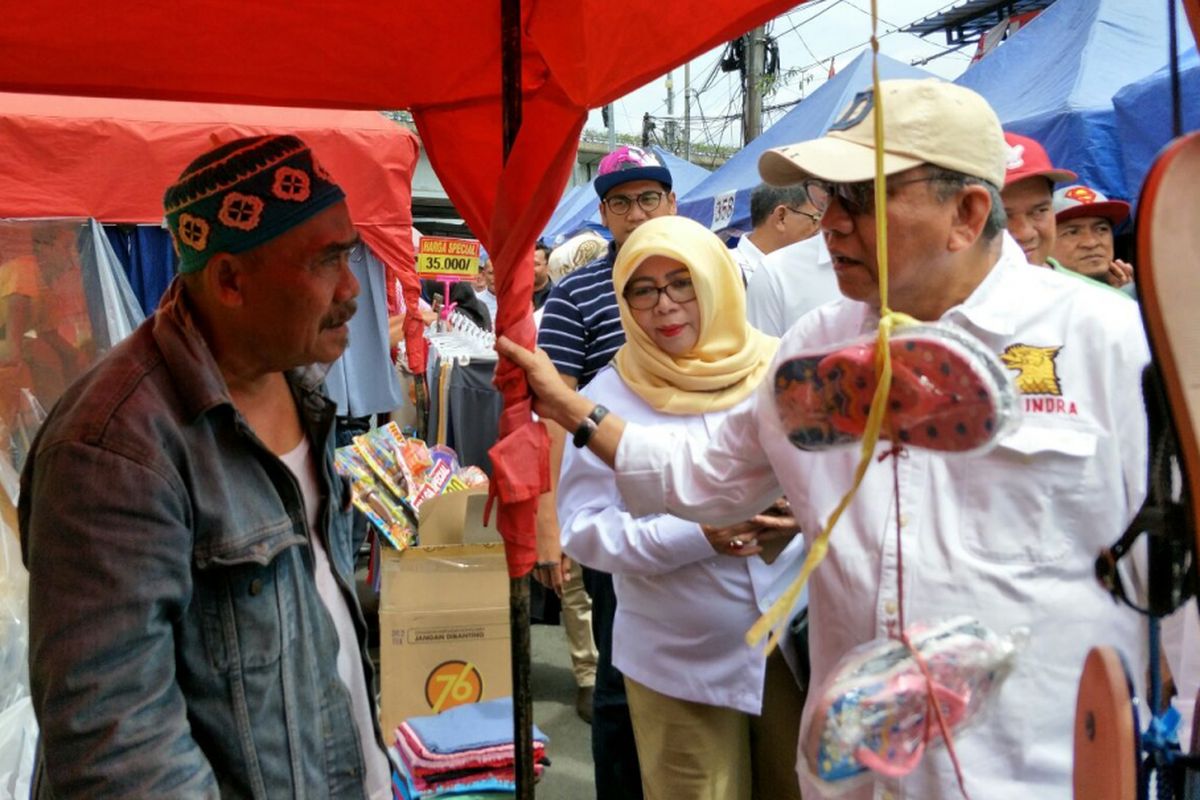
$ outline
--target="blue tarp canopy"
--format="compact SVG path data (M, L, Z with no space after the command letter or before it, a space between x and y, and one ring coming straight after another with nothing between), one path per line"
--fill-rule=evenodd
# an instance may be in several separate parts
M559 243L556 239L560 237L565 240L566 236L562 233L566 226L574 221L585 208L591 208L594 212L597 200L591 182L574 186L567 189L546 226L543 233L542 239L554 247Z
M601 222L599 215L599 200L590 182L567 191L543 233L542 238L553 246L561 235L563 239L586 228L595 231L607 238L612 238ZM670 172L673 180L673 189L678 199L712 174L709 170L687 161L658 146L652 146L651 150L656 153Z
M758 159L765 150L819 137L824 134L857 93L871 86L871 59L869 51L865 51L739 152L680 200L679 213L715 230L733 227L743 231L749 230L750 213L749 198L751 192L761 181L758 171ZM884 79L933 77L926 71L880 54L879 58L880 78ZM729 199L733 200L731 213Z
M1129 199L1137 188L1126 185L1112 99L1117 90L1150 74L1166 64L1168 57L1168 10L1164 2L1120 0L1059 0L955 81L980 93L992 104L1006 130L1030 136L1044 145L1054 164L1077 172L1082 182L1116 198Z
M1120 90L1113 99L1116 114L1117 132L1121 145L1125 185L1136 197L1140 192L1145 176L1158 152L1173 138L1171 82L1169 67L1164 67L1151 75ZM1180 58L1180 92L1183 132L1200 129L1200 59L1193 45ZM1181 39L1185 38L1187 31L1181 31Z

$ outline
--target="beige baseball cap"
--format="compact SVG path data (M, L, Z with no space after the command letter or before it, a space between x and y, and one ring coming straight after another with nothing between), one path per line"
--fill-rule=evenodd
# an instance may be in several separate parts
M880 86L884 101L884 172L889 175L927 163L985 180L999 188L1004 184L1007 150L1000 121L984 97L969 89L935 79L882 81ZM872 88L858 94L824 137L768 150L759 159L759 172L766 183L779 186L795 184L810 176L840 184L870 180L875 176L874 137L875 102Z

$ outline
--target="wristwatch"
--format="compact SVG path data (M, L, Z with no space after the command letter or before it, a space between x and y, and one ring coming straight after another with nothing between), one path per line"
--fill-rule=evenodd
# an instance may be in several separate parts
M583 420L573 434L572 443L577 448L582 448L586 446L597 429L600 422L608 413L608 409L602 405L596 405L586 418Z

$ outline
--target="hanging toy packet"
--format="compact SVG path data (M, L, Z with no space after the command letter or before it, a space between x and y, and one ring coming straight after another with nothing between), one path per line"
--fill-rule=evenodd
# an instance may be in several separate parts
M930 627L917 625L908 628L908 638L928 669L928 679L910 648L898 639L877 639L854 648L840 661L818 693L809 696L813 709L801 731L802 767L828 795L836 795L877 778L898 779L915 770L928 745L942 741L941 726L931 704L936 701L951 738L975 720L1012 669L1015 659L1029 637L1027 629L1016 628L1007 636L998 635L976 620L964 615Z
M363 513L392 547L402 550L411 545L415 539L415 516L404 500L394 495L362 458L359 448L352 446L338 449L335 454L335 470L350 480L353 505Z

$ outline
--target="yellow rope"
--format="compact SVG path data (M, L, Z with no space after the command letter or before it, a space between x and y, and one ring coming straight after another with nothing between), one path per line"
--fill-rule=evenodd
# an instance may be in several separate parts
M827 555L829 538L836 524L854 497L874 457L874 452L881 433L892 379L892 366L890 354L890 334L895 328L916 322L911 317L892 311L888 305L887 202L886 176L884 172L884 142L883 102L878 69L877 0L871 0L872 30L871 43L873 54L872 72L874 103L876 248L881 317L876 339L876 363L877 387L872 400L861 445L860 459L855 470L853 484L830 515L821 533L810 543L809 550L798 577L748 631L746 641L752 646L758 646L766 639L765 649L768 654L776 647L782 629L811 574Z

